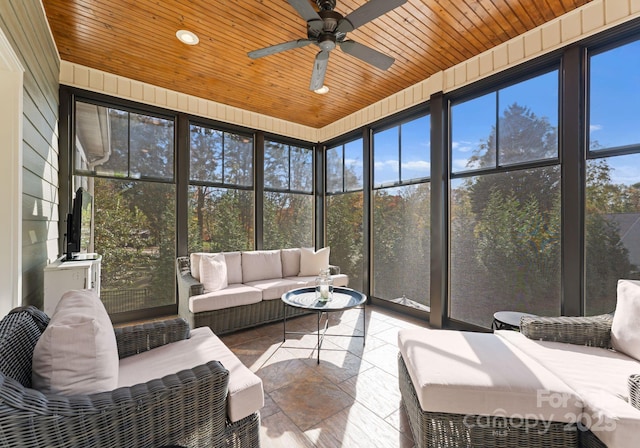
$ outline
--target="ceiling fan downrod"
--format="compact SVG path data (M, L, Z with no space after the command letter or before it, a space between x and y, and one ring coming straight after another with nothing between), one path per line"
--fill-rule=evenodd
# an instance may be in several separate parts
M329 11L334 9L336 5L336 0L316 0L316 3L321 11Z

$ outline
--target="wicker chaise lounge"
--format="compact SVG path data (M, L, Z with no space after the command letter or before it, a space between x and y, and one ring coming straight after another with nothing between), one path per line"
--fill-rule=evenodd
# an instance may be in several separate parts
M17 308L0 321L0 447L51 447L65 448L92 447L143 447L154 448L173 445L189 447L259 447L259 414L256 412L234 423L228 419L227 398L230 373L219 361L213 360L197 366L129 387L120 387L111 391L85 395L62 395L54 393L44 393L32 388L32 355L36 344L49 322L49 317L35 307ZM190 336L190 328L183 319L172 319L164 321L115 329L118 356L122 360L183 341Z
M570 417L568 421L552 422L536 419L514 419L512 413L475 415L460 413L425 411L418 396L422 392L422 400L439 395L424 393L425 378L434 378L434 383L452 386L457 377L453 374L440 383L436 375L418 376L418 387L409 370L417 365L412 362L405 363L407 341L414 341L417 346L429 345L432 338L427 335L398 335L401 352L398 358L400 391L417 447L578 447L594 448L635 447L640 433L640 374L640 362L632 357L612 349L612 314L590 317L523 317L521 323L521 332L503 330L481 336L514 352L524 354L545 371L554 374L568 386L569 390L553 392L545 388L539 389L537 406L531 409L532 417L544 414L539 407L549 403L557 408L555 414ZM503 370L487 368L482 347L472 338L467 338L474 356L461 355L462 365L470 361L477 375L488 373L490 381L500 383L522 372L519 366L505 365ZM443 355L454 358L461 354L454 348L440 345ZM579 409L566 408L574 393L578 398ZM446 376L450 371L439 365L434 365L433 369ZM429 364L423 360L422 368L429 368ZM448 332L443 330L430 330L441 333ZM537 377L536 366L532 366ZM453 334L462 332L447 331Z

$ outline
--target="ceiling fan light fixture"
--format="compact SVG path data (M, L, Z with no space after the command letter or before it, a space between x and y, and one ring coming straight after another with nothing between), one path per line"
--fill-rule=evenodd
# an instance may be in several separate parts
M188 45L196 45L199 43L199 39L197 35L194 33L190 31L186 30L178 30L176 33L176 37L182 42Z
M323 85L323 86L315 90L314 89L314 93L323 95L329 92L329 87L328 87L325 85Z

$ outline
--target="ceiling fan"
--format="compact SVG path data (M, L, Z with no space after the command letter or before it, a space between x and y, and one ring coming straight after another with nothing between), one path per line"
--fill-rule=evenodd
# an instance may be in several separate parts
M393 58L355 41L346 39L346 34L405 3L408 0L370 0L344 17L339 13L334 11L336 0L316 0L319 11L315 10L308 0L286 0L307 23L307 38L282 43L249 52L248 57L255 59L292 49L304 47L311 44L317 45L321 50L316 54L309 90L316 90L322 87L328 63L329 54L336 46L340 46L342 51L385 71L395 62Z

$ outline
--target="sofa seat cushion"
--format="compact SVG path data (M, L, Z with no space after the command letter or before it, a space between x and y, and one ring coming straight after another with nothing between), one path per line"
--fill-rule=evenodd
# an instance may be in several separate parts
M571 388L527 355L494 334L441 330L417 329L405 329L398 332L398 345L412 381L420 406L424 411L463 414L467 415L512 416L526 417L544 421L553 421L573 423L582 410L580 399ZM562 397L562 403L544 399L547 393L551 397Z
M223 309L232 307L257 303L262 300L262 290L241 284L230 284L224 289L193 296L189 297L189 310L193 313Z
M227 415L233 423L252 414L264 406L264 397L262 380L248 369L208 327L202 327L191 330L191 338L169 344L135 355L120 359L118 387L128 387L201 365L213 360L219 361L229 372L229 377L227 401Z
M271 300L280 299L283 294L291 290L305 286L302 282L281 278L277 278L275 279L270 279L254 281L247 283L247 285L262 291L262 300Z
M519 332L505 331L496 331L498 336L520 350L524 351L547 369L558 376L580 396L584 405L584 412L580 415L583 424L587 427L603 442L608 446L625 448L638 447L637 438L640 433L640 411L628 403L629 395L627 380L632 373L640 373L640 362L623 354L608 349L555 342L530 340Z

